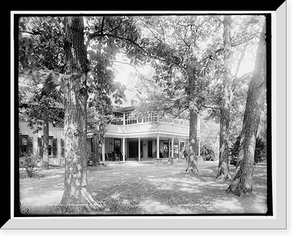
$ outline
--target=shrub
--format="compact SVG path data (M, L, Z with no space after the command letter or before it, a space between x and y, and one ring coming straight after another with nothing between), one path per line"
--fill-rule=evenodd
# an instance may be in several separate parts
M264 140L258 137L256 139L255 153L254 158L254 163L259 163L265 160L266 158L266 144ZM240 136L238 136L235 142L230 149L230 164L236 165L237 164L238 156L240 149Z
M235 165L237 164L238 156L240 149L240 137L239 135L236 139L236 140L230 148L229 151L230 149L230 164Z
M39 159L38 158L33 156L32 154L28 153L26 155L25 153L23 160L21 162L21 166L25 168L27 175L30 178L32 178L36 172L37 165L39 161Z
M215 154L214 150L207 145L206 146L205 144L201 146L200 150L200 154L202 157L204 161L214 161L215 159Z
M266 142L262 139L258 137L257 136L256 142L255 155L254 157L255 163L259 163L265 160L266 160Z

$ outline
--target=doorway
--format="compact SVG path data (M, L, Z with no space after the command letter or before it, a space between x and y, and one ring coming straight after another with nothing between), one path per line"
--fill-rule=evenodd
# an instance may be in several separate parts
M138 141L128 141L129 151L128 150L129 154L129 158L134 158L138 157Z
M116 139L115 137L114 142L114 150L119 158L121 158L121 139Z
M152 140L148 140L148 157L152 158L153 157L152 152Z

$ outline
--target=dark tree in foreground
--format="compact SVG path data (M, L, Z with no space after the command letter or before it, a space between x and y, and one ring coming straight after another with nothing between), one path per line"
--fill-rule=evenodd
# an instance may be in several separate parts
M64 94L64 105L65 109L64 124L65 146L65 170L64 193L60 205L64 205L71 210L64 213L85 213L84 209L91 210L99 210L102 206L95 201L88 191L87 174L87 126L87 109L88 93L96 90L98 95L102 97L103 85L98 87L99 82L106 83L110 78L110 73L104 72L106 65L99 65L103 62L109 62L108 58L87 53L87 46L93 48L93 43L98 43L98 49L109 45L101 42L102 39L114 44L114 51L110 52L110 56L114 57L118 49L125 49L127 54L133 59L134 54L133 41L138 38L138 34L134 32L135 28L131 18L124 17L98 18L92 18L88 29L84 28L84 21L82 16L73 17L64 17L63 27L64 57L64 74L44 68L37 69L31 68L28 70L27 75L35 76L41 79L45 80L44 92L51 92L59 85ZM89 78L88 73L92 73L92 75ZM96 63L90 62L96 59ZM90 72L92 67L94 72ZM99 23L101 27L99 31ZM113 24L115 27L111 28Z
M65 114L64 123L65 147L65 170L64 193L60 204L71 206L80 204L87 205L92 208L99 208L99 204L96 203L87 190L87 174L86 170L87 152L87 145L86 141L87 129L87 104L88 94L86 88L86 78L88 70L88 64L86 48L84 42L84 25L82 17L65 17L65 26L64 49L65 54L66 74L69 76L64 81ZM75 208L75 210L79 210L79 208Z
M253 75L250 82L247 97L246 105L243 122L243 126L241 134L241 141L240 139L241 146L238 158L238 166L232 182L227 190L228 193L232 193L238 196L253 192L253 169L255 153L255 149L257 133L261 115L265 103L266 69L266 24L265 22L260 36L260 40L257 51L255 65Z

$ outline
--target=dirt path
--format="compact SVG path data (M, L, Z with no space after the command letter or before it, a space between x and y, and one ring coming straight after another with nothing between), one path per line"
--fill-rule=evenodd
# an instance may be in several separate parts
M239 198L225 192L229 182L218 181L215 179L217 164L216 162L205 162L200 165L200 174L185 173L184 170L187 164L183 161L175 165L171 165L165 164L157 166L147 162L108 163L107 167L89 167L88 175L89 185L89 190L97 201L101 201L106 205L106 209L100 214L136 215L153 214L240 214L265 213L267 209L266 198L267 193L266 170L265 166L259 166L255 169L254 184L255 193L251 196ZM40 213L45 213L42 208L46 206L58 204L61 198L63 190L63 168L48 171L48 174L43 176L39 179L20 179L20 194L21 202L24 208L30 208L29 212ZM234 174L234 167L230 169ZM34 208L39 208L39 210L34 210Z

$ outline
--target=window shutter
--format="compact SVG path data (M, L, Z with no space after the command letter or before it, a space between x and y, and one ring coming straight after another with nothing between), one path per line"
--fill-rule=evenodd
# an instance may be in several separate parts
M38 147L42 147L42 142L43 144L42 139L41 137L38 137Z
M28 146L28 152L32 154L33 152L33 138L32 137L28 137L28 144L27 142Z
M57 138L53 138L52 141L53 152L53 156L56 157L57 155Z
M53 136L49 136L48 139L48 154L49 156L53 155L53 149L51 148L53 148L52 144Z
M62 139L60 140L61 144L61 157L64 157L64 140Z
M38 152L40 157L43 157L43 147L42 144L43 146L43 141L41 137L38 137Z

